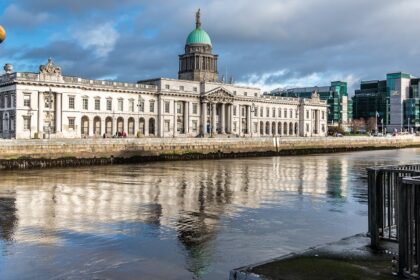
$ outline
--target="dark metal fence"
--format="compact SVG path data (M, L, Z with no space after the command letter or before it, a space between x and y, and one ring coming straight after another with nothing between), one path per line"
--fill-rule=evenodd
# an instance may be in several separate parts
M415 165L409 165L389 166L373 168L368 168L368 205L369 229L368 229L371 239L371 246L374 248L378 248L380 239L384 239L398 241L398 232L397 227L399 218L398 207L398 189L402 182L402 178L405 177L420 176L420 164Z
M411 178L404 178L402 181L402 185L398 188L399 202L399 206L398 210L399 214L398 230L399 234L399 270L400 274L413 278L419 279L420 249L420 177L413 177Z

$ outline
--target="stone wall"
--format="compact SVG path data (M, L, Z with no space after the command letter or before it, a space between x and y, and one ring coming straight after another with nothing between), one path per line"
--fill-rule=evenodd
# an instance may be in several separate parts
M420 137L411 136L390 138L368 137L318 138L283 138L279 137L269 138L151 138L129 139L62 139L40 140L0 140L0 169L7 169L41 167L70 166L135 162L159 160L197 159L271 155L292 155L314 153L337 152L357 150L379 149L411 147L420 147Z

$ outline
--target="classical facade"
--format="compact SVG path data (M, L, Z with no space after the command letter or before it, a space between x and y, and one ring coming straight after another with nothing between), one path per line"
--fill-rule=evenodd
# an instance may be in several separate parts
M310 98L300 98L263 96L259 88L228 84L218 81L217 56L212 53L212 44L209 36L201 27L200 12L196 16L196 29L189 34L186 42L185 53L179 57L179 79L161 78L130 83L86 79L62 75L61 69L50 58L45 65L41 65L37 73L15 72L10 64L5 65L5 74L0 77L0 137L22 139L43 138L111 137L119 133L132 137L232 137L287 136L325 136L327 131L327 105L315 91Z

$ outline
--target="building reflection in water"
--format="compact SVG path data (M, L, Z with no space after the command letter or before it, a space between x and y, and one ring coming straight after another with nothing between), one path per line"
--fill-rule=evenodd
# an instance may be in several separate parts
M117 224L122 222L147 224L154 228L157 235L162 234L162 229L176 231L176 237L185 251L187 269L199 278L204 274L212 258L212 244L216 238L221 225L221 217L238 215L244 209L264 207L265 203L286 204L288 197L284 193L310 197L323 195L333 198L345 199L347 195L347 171L349 167L345 158L331 160L324 156L314 157L286 157L260 158L235 160L158 163L138 165L27 171L23 173L6 173L0 185L0 237L4 240L8 241L55 245L63 241L59 233L63 231L80 232L92 234L112 234L118 227L102 226ZM14 192L8 196L2 195L7 192Z

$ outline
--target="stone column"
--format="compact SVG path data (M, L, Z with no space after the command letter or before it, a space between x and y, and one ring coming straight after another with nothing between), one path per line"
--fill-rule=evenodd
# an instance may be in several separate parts
M56 129L56 133L58 133L62 131L62 94L60 93L56 93L56 100L55 117L56 125L55 123Z
M149 119L145 117L144 116L145 121L144 126L144 136L147 137L149 136Z
M117 130L117 118L114 114L113 116L112 123L112 136L114 136L116 134Z
M44 118L44 93L42 92L38 92L38 133L40 138L43 138L43 134Z
M221 134L226 134L225 123L225 108L226 108L224 103L222 103L221 106L220 113L221 111L220 116L221 130Z
M207 134L207 102L202 102L201 105L201 133L203 136Z
M173 131L174 129L173 134L174 138L177 134L177 101L174 101L174 116Z
M231 129L231 104L226 104L227 111L226 118L226 133L230 133L232 132Z
M252 130L251 121L251 106L248 105L246 108L247 108L246 116L247 118L247 134L251 134L251 128Z
M234 133L233 128L233 106L235 105L231 104L230 104L229 121L229 127L230 133Z
M211 124L211 128L213 135L217 133L216 126L216 117L217 103L213 103L211 104L212 108L212 115Z
M94 118L89 118L88 123L89 123L88 132L88 136L90 136L94 135L93 132L94 122Z
M184 134L186 134L186 136L189 132L189 108L190 102L186 101L184 101L184 130Z

